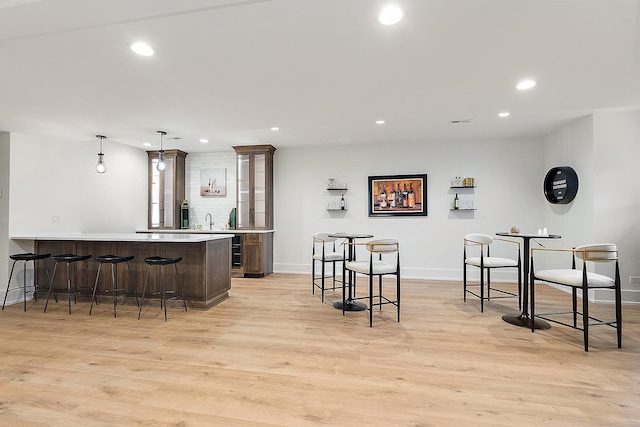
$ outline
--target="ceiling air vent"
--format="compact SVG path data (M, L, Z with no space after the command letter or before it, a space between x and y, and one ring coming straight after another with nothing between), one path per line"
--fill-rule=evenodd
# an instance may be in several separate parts
M462 120L451 120L450 122L451 124L455 124L470 123L472 119L464 119Z

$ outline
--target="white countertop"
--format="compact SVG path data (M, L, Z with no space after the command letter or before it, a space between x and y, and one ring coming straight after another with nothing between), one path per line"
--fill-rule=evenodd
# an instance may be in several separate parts
M44 233L35 235L16 235L9 237L13 240L28 240L51 241L61 240L74 241L90 241L145 242L157 242L180 243L201 242L213 240L232 238L231 234L219 234L201 233L197 234L177 233L92 233Z
M215 229L211 230L203 229L198 230L188 229L166 229L160 230L140 229L135 231L138 233L154 233L177 234L248 234L246 233L256 234L273 233L275 230L267 230L261 229L257 230L241 229L231 229L227 230L223 229Z

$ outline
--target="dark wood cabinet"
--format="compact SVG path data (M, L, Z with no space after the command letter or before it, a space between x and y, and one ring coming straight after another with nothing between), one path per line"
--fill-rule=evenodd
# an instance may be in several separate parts
M243 273L245 277L261 277L273 273L273 233L248 233L243 235L243 252L242 256L243 266Z
M181 204L185 197L185 164L187 153L179 150L164 150L166 168L163 172L158 170L159 151L147 151L148 157L148 229L176 229L181 228L180 219Z
M237 216L237 229L273 229L273 154L277 148L267 145L241 146L234 146L237 162L236 172Z

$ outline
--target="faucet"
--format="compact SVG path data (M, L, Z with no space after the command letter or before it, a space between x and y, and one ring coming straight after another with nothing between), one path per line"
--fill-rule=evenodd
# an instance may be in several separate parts
M205 223L207 219L208 216L209 220L209 225L211 231L212 229L213 224L214 226L214 221L211 214L209 213L207 213L205 217Z

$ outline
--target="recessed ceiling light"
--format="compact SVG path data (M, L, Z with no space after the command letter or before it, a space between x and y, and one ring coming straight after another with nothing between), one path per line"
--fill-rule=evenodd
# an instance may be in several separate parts
M517 84L516 88L520 90L524 90L532 88L536 85L536 82L532 80L523 80Z
M273 131L278 131L279 129L279 127L271 127L270 129Z
M401 20L403 16L403 11L396 5L392 4L384 7L379 16L379 21L384 25L391 25L395 24Z
M136 42L131 45L131 49L136 53L142 56L150 56L154 55L154 50L147 44L143 42Z
M386 122L383 120L378 120L377 119L376 124L383 124Z
M499 115L498 116L502 118L507 117L511 114L508 112L501 112L497 114Z
M149 147L153 144L146 142L142 143L142 145L146 147Z
M208 139L203 138L199 140L201 141L199 142L203 143L207 143L209 142Z

